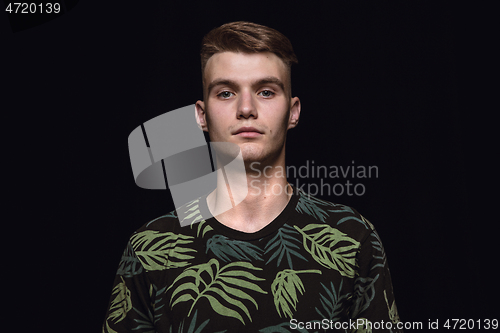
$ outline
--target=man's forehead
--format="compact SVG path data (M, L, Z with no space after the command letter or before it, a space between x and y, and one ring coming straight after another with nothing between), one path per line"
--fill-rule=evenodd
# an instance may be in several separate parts
M205 68L204 79L204 83L209 83L216 80L225 79L236 81L239 80L245 80L254 81L262 79L264 77L269 77L274 76L285 82L287 71L286 66L282 60L273 53L267 52L255 53L227 52L215 53L209 60Z

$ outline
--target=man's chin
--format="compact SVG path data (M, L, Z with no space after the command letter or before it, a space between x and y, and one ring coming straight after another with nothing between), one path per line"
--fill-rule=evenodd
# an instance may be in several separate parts
M240 147L243 159L245 164L249 164L255 162L261 162L263 158L262 150L252 144L251 145L247 144L242 144L244 145L240 145Z

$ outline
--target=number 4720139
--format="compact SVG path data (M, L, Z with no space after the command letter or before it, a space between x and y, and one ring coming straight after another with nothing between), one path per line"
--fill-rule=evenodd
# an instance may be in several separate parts
M484 329L486 330L490 329L497 330L499 325L498 319L476 319L478 320L470 319L447 319L443 326L444 328L451 329L461 329L459 330L468 329Z
M13 3L9 2L6 8L6 12L17 14L28 14L41 13L39 14L46 13L48 14L53 13L59 13L61 9L60 3Z

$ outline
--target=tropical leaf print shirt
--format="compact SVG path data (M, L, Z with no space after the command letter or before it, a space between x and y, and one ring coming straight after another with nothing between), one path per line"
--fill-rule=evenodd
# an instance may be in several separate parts
M193 332L369 332L371 327L376 332L401 332L397 328L398 318L387 260L380 238L370 222L350 207L321 200L296 189L291 199L279 216L264 228L254 233L241 232L223 225L214 218L202 219L203 213L207 211L205 196L180 208L190 212L188 216L194 222L182 228L175 211L147 223L132 235L120 261L104 325L103 332Z

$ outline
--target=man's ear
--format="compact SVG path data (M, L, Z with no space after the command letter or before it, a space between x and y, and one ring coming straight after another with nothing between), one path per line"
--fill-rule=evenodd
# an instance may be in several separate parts
M199 100L195 103L196 115L196 120L199 128L204 131L208 133L208 130L206 118L205 104L203 101Z
M296 127L298 123L300 115L301 107L300 101L298 97L295 97L291 99L291 103L289 120L288 129L290 129Z

